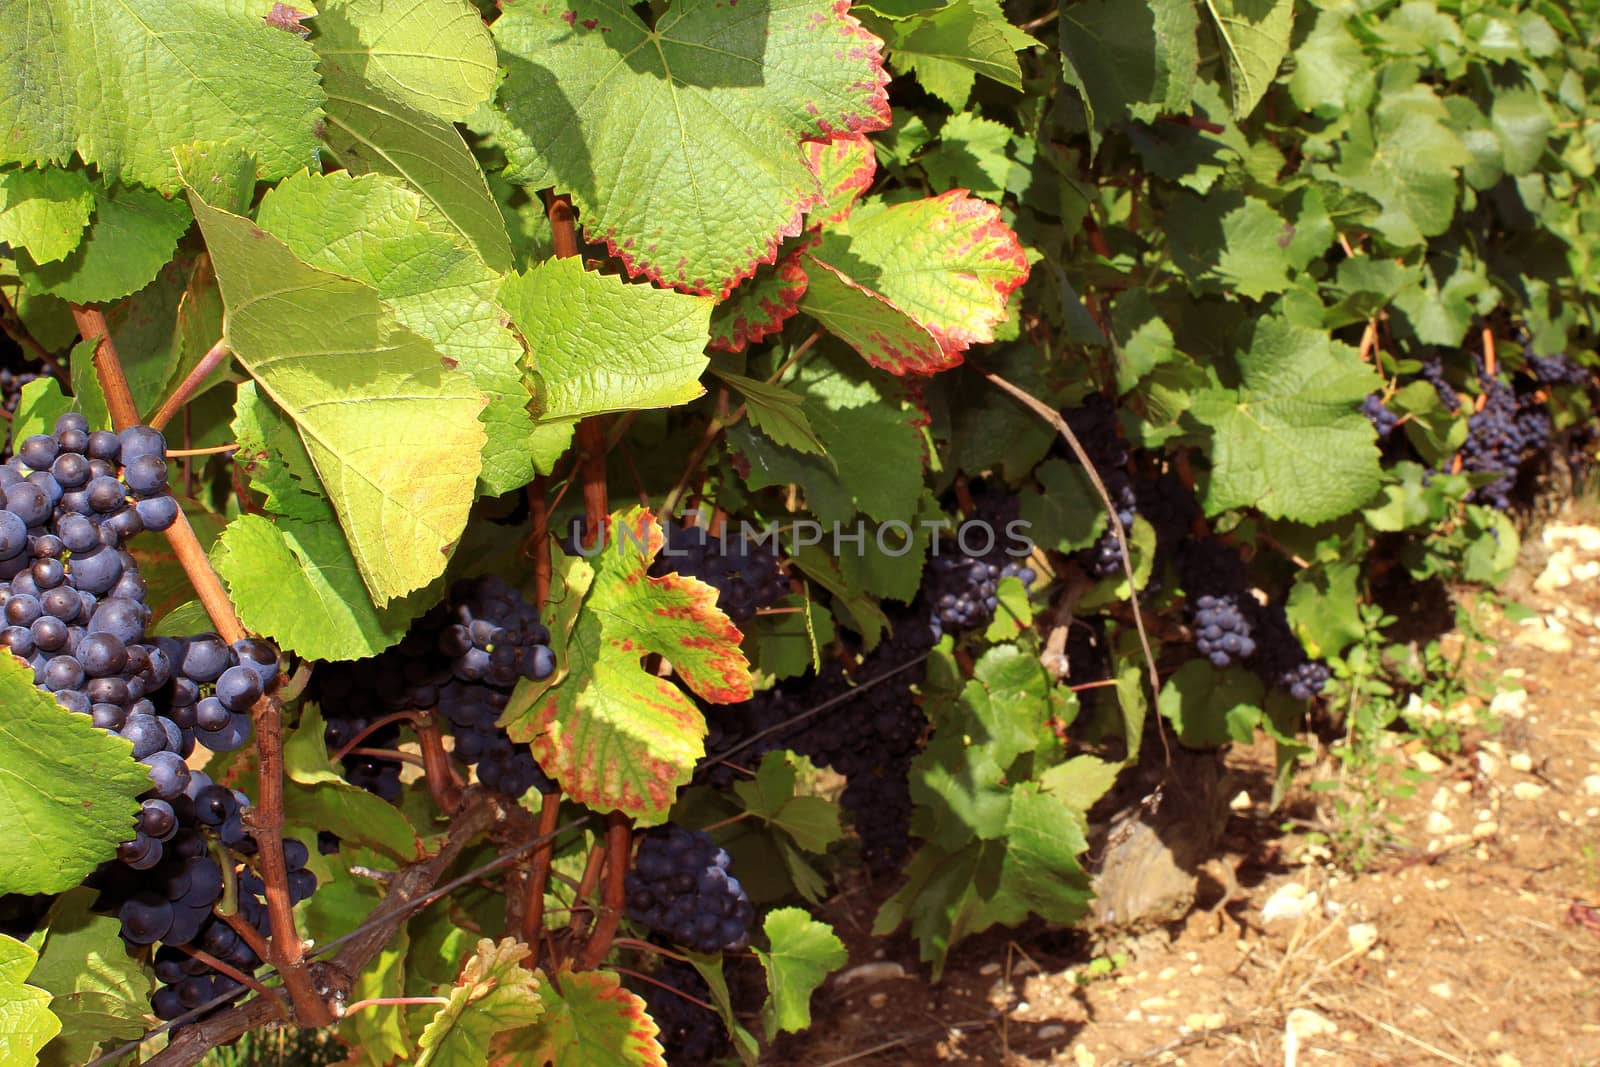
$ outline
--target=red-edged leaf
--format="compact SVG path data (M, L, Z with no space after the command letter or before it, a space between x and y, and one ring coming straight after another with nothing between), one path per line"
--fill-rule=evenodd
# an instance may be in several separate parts
M810 261L831 266L843 278L874 293L930 331L945 354L944 366L954 366L969 346L994 340L994 326L1005 317L1008 295L1027 280L1030 266L1015 233L1001 219L1000 208L956 188L933 198L890 205L875 203L856 206L843 226L825 229L820 244L808 254ZM807 262L812 281L805 307L808 311L817 287L816 273ZM840 333L870 360L884 366L851 337ZM906 369L921 372L921 365L914 361Z
M494 1067L525 1067L546 1063L616 1067L667 1067L656 1024L647 1014L643 1000L621 986L617 974L605 971L575 972L565 965L552 980L544 983L541 990L545 1006L544 1018L535 1026L506 1036L492 1061Z
M822 200L808 211L808 221L813 225L837 221L845 217L856 201L871 185L876 173L876 159L873 147L862 133L837 135L826 141L810 141L806 143L806 164L817 178Z
M736 0L677 0L648 28L625 0L517 0L505 4L492 29L508 75L499 92L500 109L487 118L508 159L507 176L518 183L571 193L589 238L605 242L630 271L693 293L725 295L760 264L774 262L781 239L801 233L803 212L818 200L817 180L805 164L801 139L885 128L890 123L881 42L849 14L849 0L763 0L735 10Z
M810 282L800 307L835 335L856 349L868 362L896 374L931 374L961 363L960 357L948 354L932 333L880 294L847 276L844 272L807 254L805 261Z
M520 965L532 952L528 946L508 937L496 943L486 938L479 940L476 953L467 961L458 980L448 995L448 1003L440 1008L418 1040L422 1053L415 1067L477 1067L487 1062L490 1042L495 1034L523 1029L536 1023L544 1013L544 997L549 987L542 977Z
M647 573L664 540L650 511L638 507L609 517L605 541L591 562L563 556L556 573L566 601L556 601L551 626L557 661L556 682L523 683L514 693L501 720L514 739L529 742L540 765L575 800L601 810L622 810L645 823L661 822L703 751L705 720L692 700L674 683L643 669L641 658L654 652L670 662L679 681L710 703L737 703L751 698L753 685L739 630L716 606L717 591L704 583L674 573L656 579Z
M741 284L713 311L710 324L711 338L708 347L718 351L738 352L781 330L784 323L798 311L799 303L807 288L807 276L799 258L804 249L796 249L772 265L763 265L754 276Z

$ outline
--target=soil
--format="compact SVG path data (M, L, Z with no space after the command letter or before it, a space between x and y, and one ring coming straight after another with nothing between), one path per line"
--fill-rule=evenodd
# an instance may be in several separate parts
M1139 935L1113 929L1090 932L1033 926L974 937L952 950L942 983L932 984L909 938L869 938L873 914L891 887L862 883L836 897L828 916L851 950L850 964L817 993L811 1031L781 1042L766 1061L777 1067L987 1065L1387 1065L1436 1064L1559 1067L1600 1064L1600 529L1568 516L1530 538L1509 598L1530 612L1482 608L1483 647L1468 673L1486 695L1438 713L1458 725L1459 750L1435 753L1398 731L1383 740L1382 815L1366 827L1381 842L1359 872L1319 840L1318 832L1340 824L1329 793L1306 787L1341 773L1325 750L1285 805L1269 811L1272 750L1266 743L1226 753L1228 770L1251 784L1234 797L1222 840L1223 864L1209 863L1188 916Z

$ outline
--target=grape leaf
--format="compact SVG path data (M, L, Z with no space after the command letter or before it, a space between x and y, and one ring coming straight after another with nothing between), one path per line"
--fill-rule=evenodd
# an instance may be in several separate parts
M17 270L27 287L77 304L111 301L145 287L172 257L178 240L190 225L190 215L181 200L170 201L149 188L116 185L109 189L97 184L92 187L95 203L94 220L75 249L58 261L38 264L24 250L17 253Z
M1007 152L1012 136L1010 128L1001 123L979 117L968 111L954 116L943 125L936 146L919 160L934 189L943 192L959 186L981 196L998 199L1004 194L1011 165Z
M138 959L130 954L120 936L121 923L114 917L94 914L90 909L97 895L92 889L74 889L56 900L49 912L39 958L29 978L30 984L51 994L50 1009L62 1022L62 1034L46 1047L39 1061L45 1067L70 1067L90 1061L101 1043L114 1044L143 1035L153 981Z
M740 284L713 311L709 326L710 336L709 347L714 350L737 353L777 332L796 314L808 284L800 248L769 264L762 264L753 276Z
M889 40L891 65L897 73L914 73L922 86L956 112L965 108L979 73L1016 91L1022 89L1021 70L1015 51L1037 43L1023 31L1010 25L996 0L959 0L917 17L893 24Z
M608 1067L667 1067L655 1022L648 1016L643 999L621 986L618 974L603 970L575 972L565 963L554 980L542 980L540 994L545 1008L543 1017L534 1025L513 1033L495 1062L505 1064L558 1063L591 1063Z
M33 948L4 934L0 934L0 1064L33 1065L40 1050L62 1030L62 1023L50 1010L51 995L46 991L26 982L38 956Z
M74 398L63 395L59 379L48 375L25 384L22 388L10 429L11 440L15 443L25 440L32 435L51 432L58 417L74 408Z
M1263 684L1255 673L1236 667L1220 671L1205 659L1196 658L1183 665L1163 686L1157 700L1157 710L1173 724L1183 745L1194 748L1222 745L1231 740L1247 743L1252 739L1256 723L1261 716L1265 695Z
M710 1001L715 1008L734 1045L735 1050L745 1067L757 1067L760 1054L759 1042L740 1022L734 1009L726 978L722 956L690 952L685 952L688 960L705 981L710 995Z
M1195 292L1235 292L1252 300L1288 289L1295 264L1290 244L1297 229L1267 202L1231 192L1200 197L1185 194L1175 198L1168 225L1174 262L1183 272Z
M533 1026L545 1015L544 994L549 985L540 976L521 965L533 950L510 937L496 943L486 938L479 941L475 954L469 959L448 998L420 1036L418 1067L480 1067L487 1063L490 1041L496 1034Z
M53 168L27 169L0 173L0 241L27 250L34 263L47 263L61 260L78 246L95 207L95 196L90 182L82 172Z
M805 163L816 177L822 197L807 213L807 222L814 226L840 221L847 215L857 199L869 189L876 174L876 157L872 144L862 133L837 134L826 140L806 141Z
M841 967L849 959L845 946L827 924L814 919L801 909L790 907L769 911L763 922L763 930L771 946L769 950L754 949L766 972L769 994L762 1013L767 1038L772 1041L780 1032L799 1032L811 1025L810 998L830 973Z
M650 511L636 508L610 516L603 548L596 556L593 578L575 621L569 606L551 624L561 680L553 686L520 683L500 721L515 740L528 742L541 767L575 800L601 810L622 810L646 823L661 822L703 751L705 722L698 708L675 684L643 669L639 658L653 651L671 663L679 682L712 704L749 700L754 688L740 643L743 635L716 606L716 591L700 581L673 573L655 579L647 573L663 544L661 531ZM583 560L567 556L557 565L564 582L590 568Z
M469 243L495 272L510 270L513 260L505 223L489 192L484 175L451 120L465 118L474 105L491 95L498 72L492 44L475 11L452 0L434 0L409 6L398 20L392 16L393 0L334 0L318 4L316 47L322 81L327 94L327 117L321 134L345 168L356 174L376 172L404 179L421 194L442 221ZM427 72L436 69L460 73L442 99ZM441 41L432 34L433 19L448 19L452 31ZM404 65L416 64L414 84L406 84ZM401 53L414 49L420 58L402 59Z
M705 352L712 301L586 271L578 257L549 260L524 273L506 276L499 297L524 337L543 385L541 420L572 420L602 412L671 406L687 402L704 392L698 380L708 361Z
M808 287L800 305L802 310L856 350L871 364L899 374L916 373L931 374L959 363L948 356L933 333L887 299L846 275L843 271L806 254Z
M826 449L811 427L802 408L803 398L784 387L726 372L717 372L717 377L735 388L743 396L751 423L775 443L802 453L825 454Z
M1229 79L1231 112L1236 119L1242 119L1252 112L1272 82L1289 49L1294 7L1293 0L1204 0L1223 52Z
M330 760L325 742L323 717L316 705L308 705L302 714L300 723L283 746L285 771L292 784L285 792L285 816L297 824L332 832L351 843L371 845L405 862L415 859L420 851L416 833L400 810L370 792L349 784Z
M74 152L112 178L175 193L180 184L172 148L197 141L249 143L260 162L259 177L273 180L316 161L315 127L322 102L311 49L301 37L273 27L241 5L218 0L126 0L113 6L86 0L0 0L0 24L8 28L0 44L0 114L13 116L0 122L0 162L67 163Z
M652 30L622 0L541 0L509 6L492 28L508 75L498 95L509 127L498 131L508 159L507 176L522 184L572 193L589 238L606 243L630 271L691 291L724 295L760 263L773 261L780 239L799 234L802 212L818 200L817 181L805 165L799 141L806 137L885 128L890 121L878 40L834 0L744 0L736 13L716 0L680 0L664 12Z
M829 846L841 838L838 806L822 797L795 794L799 774L784 751L772 751L764 756L753 780L734 782L733 787L748 813L786 832L799 847L814 853L825 853Z
M1106 761L1093 756L1082 755L1071 758L1049 769L1039 776L1040 787L1073 809L1087 811L1114 786L1123 764Z
M236 357L298 428L374 602L380 606L437 578L464 526L476 483L485 434L477 416L485 403L465 374L446 369L433 345L402 327L375 291L362 283L317 270L298 259L285 245L241 217L211 207L195 196L191 201L214 261L227 313L227 340Z
M0 893L62 892L74 886L132 836L140 806L135 798L151 787L145 767L130 758L130 743L93 726L88 716L67 712L46 692L34 687L32 669L11 654L0 655L0 703L7 711L0 719L0 822L12 839L0 855Z
M528 408L531 398L520 371L521 345L503 323L506 313L494 302L500 279L475 252L459 243L447 229L435 228L422 198L391 177L373 174L357 178L341 172L322 176L303 172L284 180L261 200L256 224L280 239L305 264L371 285L403 326L430 341L443 356L465 371L490 401L482 416L487 436L480 482L483 492L497 496L530 482L535 473L526 443L533 430Z
M824 230L822 242L808 257L831 266L852 281L879 294L924 327L935 337L944 352L946 365L955 365L969 345L994 341L994 326L1005 318L1008 296L1026 281L1029 273L1027 258L1015 234L1002 222L999 208L956 189L932 198L890 205L879 202L858 205L842 227Z
M1381 380L1351 346L1333 341L1327 334L1294 326L1279 318L1247 323L1236 344L1241 381L1238 389L1212 387L1197 395L1191 415L1210 429L1207 445L1214 469L1204 499L1210 514L1238 507L1254 507L1271 516L1310 524L1329 520L1365 504L1380 487L1381 475L1374 430L1360 409L1366 395L1382 387Z
M493 43L477 8L462 0L344 0L319 6L314 24L318 33L313 43L318 56L352 77L360 79L384 97L448 121L463 121L492 96L499 76Z
M1193 0L1089 0L1061 6L1060 51L1067 82L1079 91L1096 142L1100 131L1130 119L1149 121L1164 113L1188 112L1199 62L1198 17Z
M923 450L913 411L893 402L892 394L854 367L824 357L805 362L791 385L804 397L801 408L826 450L818 455L806 455L779 446L739 424L729 428L729 440L750 466L746 481L751 490L796 482L803 486L809 507L823 523L844 523L859 511L885 522L900 520L915 512L922 489Z

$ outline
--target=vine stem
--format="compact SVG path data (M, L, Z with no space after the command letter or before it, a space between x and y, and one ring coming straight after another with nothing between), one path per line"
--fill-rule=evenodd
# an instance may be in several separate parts
M232 353L224 339L219 339L206 353L186 377L162 403L148 421L148 425L157 430L162 430L193 396L200 386Z
M614 966L612 969L620 973L667 991L714 1014L716 1010L713 1006L687 993L640 972L620 966Z
M412 711L403 711L386 715L369 723L337 751L329 755L330 763L349 755L353 750L374 733L386 726L399 722L410 722L415 726L419 721L419 713Z
M579 969L586 970L595 968L603 961L621 921L625 903L625 878L628 871L631 845L631 820L621 811L608 812L605 839L606 863L605 880L601 908L592 933L584 945L577 962Z
M182 944L177 947L191 957L252 990L261 996L270 999L276 1006L281 1017L287 1022L289 1016L288 1008L277 991L264 986L260 981L205 951L186 944Z
M258 752L259 807L254 809L252 822L272 933L270 962L282 973L299 1024L314 1027L329 1025L334 1019L326 1002L316 993L303 962L304 948L292 913L282 841L284 769L282 755L281 709L275 694L263 694L252 709ZM230 645L248 636L181 507L173 524L165 533L169 544L222 639ZM96 340L92 361L115 428L120 431L138 424L138 411L102 311L74 303L70 309L82 337Z
M418 719L413 717L413 728L417 735L422 754L422 762L430 793L439 809L448 815L459 808L462 796L462 784L444 748L442 732L434 713Z
M549 519L550 511L547 498L549 479L547 475L537 475L527 488L526 493L530 515L530 547L535 569L535 606L543 613L548 602L553 566L549 536Z
M368 998L354 1003L344 1008L342 1015L346 1017L364 1008L388 1006L398 1007L431 1005L442 1006L450 1003L449 998L438 996L415 996L413 997L390 997Z
M535 850L531 856L529 874L525 881L526 894L520 940L531 946L536 946L544 924L545 904L544 897L548 885L555 839L551 837L546 843ZM550 834L556 826L560 810L561 794L557 791L542 796L538 828L541 836Z
M1129 603L1148 670L1152 702L1161 690L1159 673L1141 610L1125 531L1109 494L1095 466L1065 420L1059 413L1039 399L995 373L981 370L984 377L1053 427L1067 443L1088 476L1107 509L1109 524L1114 533L1124 570L1130 586ZM1157 723L1164 750L1170 764L1170 753L1165 730L1158 715Z
M601 910L592 932L579 957L578 967L591 970L603 958L620 921L624 897L623 879L626 873L631 834L629 821L621 813L611 812L608 817L604 848L609 863ZM578 424L575 444L580 453L586 525L584 543L599 537L609 514L606 474L606 432L599 416L588 416ZM545 201L557 257L573 257L579 253L575 212L569 198L552 194ZM547 862L535 864L536 868L548 869ZM532 872L534 879L540 877L540 870Z
M256 954L261 960L269 960L270 950L266 941L252 925L236 912L224 913L220 911L214 911Z

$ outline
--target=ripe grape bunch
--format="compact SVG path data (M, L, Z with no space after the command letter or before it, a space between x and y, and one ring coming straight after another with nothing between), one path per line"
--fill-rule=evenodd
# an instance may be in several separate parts
M1174 556L1180 582L1189 600L1189 613L1198 651L1220 669L1250 658L1257 651L1253 631L1254 602L1247 589L1245 565L1236 552L1218 540L1206 538L1179 543Z
M659 1028L659 1039L670 1063L707 1064L715 1062L730 1052L731 1044L726 1029L717 1015L700 1005L711 1001L710 990L701 976L691 965L668 959L652 975L653 981L642 990L650 1017Z
M1363 411L1374 427L1380 440L1385 440L1390 436L1399 423L1399 416L1387 407L1381 394L1374 393L1368 395L1363 402Z
M664 549L652 565L651 574L658 577L674 572L700 580L718 591L718 607L736 624L748 622L760 610L771 606L788 594L789 586L776 555L746 538L718 536L699 526L687 527L668 521L663 524L665 539Z
M538 680L548 677L556 668L548 631L539 620L538 611L501 577L487 575L455 582L445 602L419 619L401 643L376 657L358 661L322 664L314 671L312 695L320 704L327 723L326 741L330 752L340 752L360 737L362 749L380 750L399 741L399 725L392 723L369 729L385 716L408 710L437 709L455 739L455 754L475 769L482 785L508 796L519 797L532 787L547 792L554 787L535 762L527 745L513 742L497 723L519 678ZM394 803L401 796L400 762L364 753L349 753L343 762L347 780Z
M628 918L672 939L675 943L705 953L735 952L747 946L755 911L738 880L729 873L729 853L713 844L707 833L670 825L644 834L625 882Z
M51 432L27 437L0 470L0 595L5 615L0 644L33 668L35 683L67 710L130 742L130 756L147 767L150 781L127 841L85 881L100 893L97 907L120 917L122 937L133 948L161 943L154 962L163 985L151 1002L160 1017L171 1020L239 986L183 949L199 949L238 969L252 970L262 962L213 912L227 880L218 858L232 864L259 851L245 827L247 796L216 784L185 762L198 743L220 753L241 747L251 736L250 708L278 677L279 657L270 643L249 637L230 645L214 634L148 639L147 586L125 544L141 532L165 530L177 520L178 504L167 490L166 440L151 427L91 431L83 415L65 414ZM268 926L260 881L246 870L240 877L239 913L265 936ZM299 841L286 842L291 897L304 900L317 888Z
M1532 398L1519 398L1511 386L1489 374L1480 357L1478 367L1483 404L1468 418L1468 434L1460 449L1462 468L1467 471L1497 474L1495 481L1475 489L1471 499L1499 510L1508 510L1518 468L1526 455L1542 449L1548 444L1552 427L1550 416L1543 403Z
M998 609L998 585L1003 578L1016 577L1027 587L1036 579L1036 572L1023 562L997 554L981 557L942 551L930 555L923 581L922 596L930 606L930 628L935 641L947 632L953 633L986 625Z

